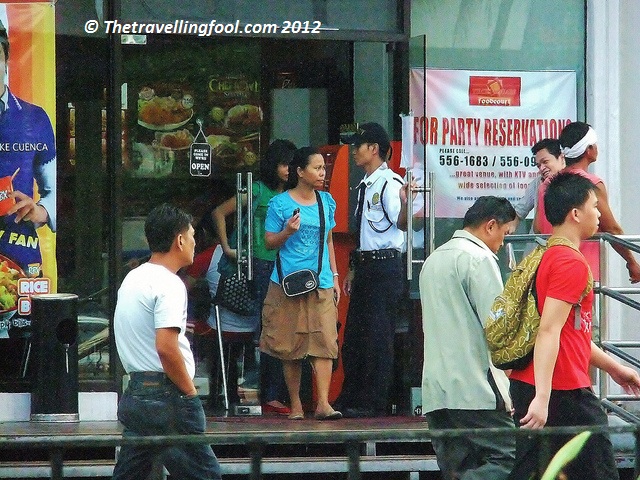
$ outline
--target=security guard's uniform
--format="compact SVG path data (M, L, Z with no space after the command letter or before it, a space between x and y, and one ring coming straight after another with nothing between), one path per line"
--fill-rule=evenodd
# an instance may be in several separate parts
M401 209L399 191L405 182L384 163L360 182L358 189L364 189L362 200L356 209L356 219L360 216L359 247L351 255L350 268L355 270L342 350L342 357L345 377L341 394L338 403L340 408L353 409L362 412L362 416L386 415L393 372L395 322L403 292L404 279L401 255L404 247L404 233L397 227L397 219Z

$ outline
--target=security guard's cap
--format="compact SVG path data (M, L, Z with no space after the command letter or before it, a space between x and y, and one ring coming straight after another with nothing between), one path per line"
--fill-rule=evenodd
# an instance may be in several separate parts
M386 153L390 147L390 140L388 135L384 128L379 123L366 123L358 126L357 132L346 139L346 143L358 146L365 143L377 143L379 146L381 151Z

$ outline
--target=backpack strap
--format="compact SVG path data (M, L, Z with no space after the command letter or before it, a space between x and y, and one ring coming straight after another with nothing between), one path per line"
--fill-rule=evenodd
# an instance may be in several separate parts
M581 329L581 301L590 293L593 288L593 278L591 270L587 262L588 272L588 281L578 301L574 306L574 327L577 331ZM567 246L579 252L580 251L578 247L576 247L574 243L563 237L557 236L551 236L547 242L547 249L556 246Z

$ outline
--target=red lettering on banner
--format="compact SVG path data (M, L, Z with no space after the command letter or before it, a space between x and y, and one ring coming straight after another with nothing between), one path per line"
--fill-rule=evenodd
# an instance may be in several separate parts
M438 119L435 117L414 117L414 143L420 143L423 145L429 144L434 145L438 145Z
M471 145L520 147L521 146L530 147L543 138L558 138L560 132L565 125L572 121L568 119L528 119L498 118L444 117L440 119L436 117L415 117L414 122L414 142L424 145L461 146Z

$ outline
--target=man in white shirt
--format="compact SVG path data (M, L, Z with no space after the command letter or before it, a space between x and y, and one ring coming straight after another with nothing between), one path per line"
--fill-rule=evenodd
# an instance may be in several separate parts
M419 285L422 308L424 337L424 359L422 383L422 406L430 429L468 428L514 428L510 413L509 382L504 372L496 369L491 363L483 327L495 297L502 292L503 286L496 255L502 244L516 213L506 198L486 196L478 199L465 214L462 229L455 232L451 240L438 248L425 260L419 278ZM477 436L431 439L444 478L484 479L505 480L513 467L515 456L515 435L509 436Z
M128 273L119 289L114 319L114 332L119 357L131 380L119 403L118 418L124 426L124 436L136 436L190 434L203 434L205 430L205 414L193 382L196 364L186 335L187 293L184 283L176 274L178 270L193 263L195 243L191 217L180 209L164 203L150 212L145 223L145 233L151 252L150 260ZM154 448L122 445L112 479L135 479L146 478L157 455L172 476L194 479L220 479L220 466L210 446L203 444L188 444Z

